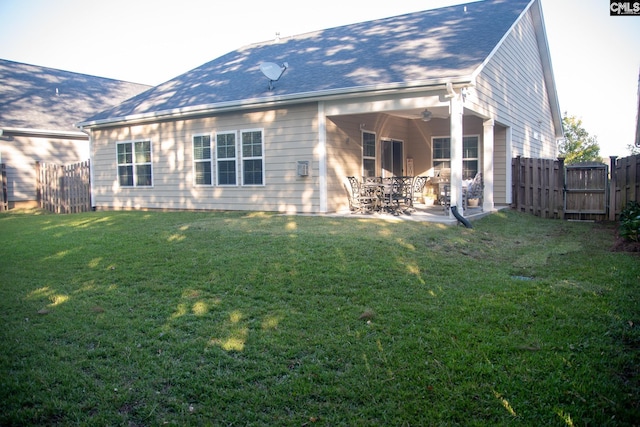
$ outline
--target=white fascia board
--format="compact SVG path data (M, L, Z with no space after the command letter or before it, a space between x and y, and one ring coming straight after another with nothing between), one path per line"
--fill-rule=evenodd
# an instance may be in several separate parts
M515 19L513 23L509 29L505 33L482 63L478 67L472 74L475 79L483 70L488 63L492 60L496 53L502 46L509 35L511 35L515 27L519 24L522 19L522 17L526 15L531 7L531 6L535 0L531 0L530 2L517 19ZM490 25L489 23L486 25Z
M473 85L475 80L468 76L464 77L441 79L414 83L410 85L397 83L357 87L345 89L297 93L292 95L276 96L265 98L257 98L219 103L194 106L133 115L86 122L80 122L75 125L81 129L86 128L145 123L163 120L183 118L233 111L241 111L250 109L274 107L280 105L288 105L318 101L326 101L351 98L356 94L364 97L377 96L383 94L387 95L397 93L412 93L427 90L436 90L445 88L447 83L451 83L456 88Z
M556 133L556 138L560 138L564 137L562 113L560 108L550 52L543 15L542 8L540 0L535 0L537 7L531 9L536 32L536 37L540 51L543 68L543 74L548 92L549 102Z
M540 0L531 0L527 6L504 35L480 66L476 69L472 75L474 79L481 73L486 65L492 60L496 53L502 46L509 35L511 35L514 29L520 22L525 15L531 11L536 35L536 39L540 52L541 61L543 68L543 73L548 92L549 101L557 139L563 137L564 133L562 122L562 118L552 66L550 53L542 11ZM533 6L535 2L536 7Z
M50 130L46 129L24 128L20 128L2 127L1 129L4 134L26 135L42 137L46 137L46 136L58 138L80 139L80 138L84 139L88 138L87 134L81 131L72 131Z

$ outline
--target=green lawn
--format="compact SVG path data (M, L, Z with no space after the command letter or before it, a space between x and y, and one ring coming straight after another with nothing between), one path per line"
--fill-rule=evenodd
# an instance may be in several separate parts
M504 211L475 222L473 229L414 222L388 222L378 219L285 216L263 213L221 213L99 212L61 216L29 213L0 213L0 425L93 425L146 426L166 425L267 426L513 426L637 426L640 419L640 257L611 251L615 229L612 225L564 222Z

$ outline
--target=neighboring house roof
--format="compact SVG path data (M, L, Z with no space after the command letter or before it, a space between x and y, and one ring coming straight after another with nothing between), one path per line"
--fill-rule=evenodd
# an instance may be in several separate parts
M438 84L471 82L513 26L535 0L487 0L483 1L413 13L312 32L279 40L253 44L229 53L164 83L121 104L87 119L79 125L89 126L133 120L153 120L166 116L175 116L233 109L275 102L297 102L324 97L383 90L428 87ZM269 80L259 71L262 62L288 63L288 68L280 80L275 82L273 90L269 90ZM548 73L553 81L549 61ZM555 85L550 90L555 98Z
M0 59L0 129L27 132L67 135L79 132L75 124L79 121L115 105L151 87L149 86L32 65Z

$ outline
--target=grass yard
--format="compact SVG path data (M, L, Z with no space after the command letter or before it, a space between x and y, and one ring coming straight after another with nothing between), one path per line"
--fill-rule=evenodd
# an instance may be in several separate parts
M0 214L0 425L243 426L638 426L640 413L640 259L637 254L612 252L614 225L564 222L504 211L474 222L474 229L413 222L387 222L377 219L283 216L264 213L221 213L99 212L61 216L30 212Z

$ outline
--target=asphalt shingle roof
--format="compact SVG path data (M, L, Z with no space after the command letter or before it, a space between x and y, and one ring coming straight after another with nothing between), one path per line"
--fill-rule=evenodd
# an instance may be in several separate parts
M5 60L0 59L0 128L13 128L79 132L75 124L81 120L113 106L151 87L150 86L126 82Z
M469 76L480 66L527 7L531 0L485 0L485 1L425 11L322 30L274 41L252 44L229 53L177 77L104 112L87 119L86 122L98 122L131 116L153 114L192 107L241 104L247 100L302 97L311 94L347 93L356 90L365 90L383 86L412 86L435 81L439 79ZM279 64L287 62L289 67L270 92L268 79L260 72L260 63L269 61Z

